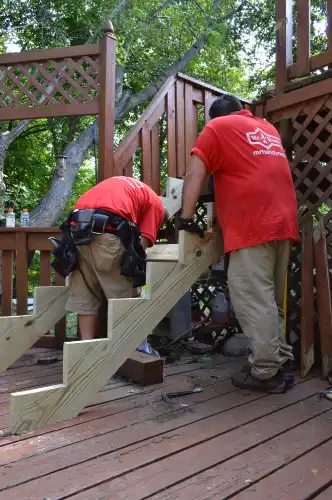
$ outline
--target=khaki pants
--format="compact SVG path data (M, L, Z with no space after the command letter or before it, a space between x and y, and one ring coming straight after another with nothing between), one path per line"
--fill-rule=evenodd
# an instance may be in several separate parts
M109 299L116 298L130 298L135 296L132 280L121 275L120 269L122 258L124 254L124 248L120 240L117 236L108 233L101 235L94 235L90 245L77 247L79 254L79 268L72 273L70 280L70 294L66 308L70 311L82 315L97 315L100 304L101 306L103 294Z
M289 258L290 242L286 241L275 241L231 252L228 273L228 284L235 313L243 331L249 338L251 345L251 353L248 360L252 365L252 375L263 380L274 376L286 361L293 360L292 347L286 344L284 325L283 303L285 282Z

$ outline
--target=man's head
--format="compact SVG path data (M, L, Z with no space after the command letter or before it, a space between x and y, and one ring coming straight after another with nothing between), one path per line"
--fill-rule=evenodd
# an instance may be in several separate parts
M215 118L229 115L237 112L243 110L242 105L240 101L236 97L232 95L225 94L215 100L212 104L209 110L209 115L211 119Z

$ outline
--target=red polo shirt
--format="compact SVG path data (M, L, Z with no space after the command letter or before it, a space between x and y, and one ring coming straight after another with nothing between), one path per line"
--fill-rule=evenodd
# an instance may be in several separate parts
M217 216L224 235L225 252L256 245L275 240L298 240L297 204L295 191L288 162L277 130L267 121L254 117L250 111L244 110L234 114L214 119L207 124L198 139L192 152L201 158L209 172L214 174L214 184Z
M143 236L150 240L152 245L155 243L158 231L163 219L164 209L163 204L160 198L152 189L142 182L132 178L119 176L109 178L99 183L84 194L79 198L74 208L81 209L101 209L113 212L132 222L138 226Z

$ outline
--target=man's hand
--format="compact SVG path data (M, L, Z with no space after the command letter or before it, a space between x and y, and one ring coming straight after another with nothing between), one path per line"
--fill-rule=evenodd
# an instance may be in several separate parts
M180 217L180 221L179 230L184 230L189 232L195 234L199 235L202 238L204 238L204 232L199 226L192 218L188 219L187 219Z

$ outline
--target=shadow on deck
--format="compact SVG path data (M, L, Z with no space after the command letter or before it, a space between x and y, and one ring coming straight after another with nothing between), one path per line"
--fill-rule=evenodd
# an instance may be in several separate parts
M166 377L162 385L140 388L118 379L112 379L87 410L78 417L22 436L6 436L10 392L62 381L62 362L44 367L36 364L33 349L5 373L0 373L0 426L4 435L0 439L0 500L56 500L70 498L81 500L144 500L197 500L234 498L244 500L278 500L282 498L297 500L316 498L320 500L332 498L332 436L332 401L318 399L318 390L328 387L326 383L312 376L302 380L298 379L294 388L284 395L267 395L236 390L228 379L242 361L219 357L208 363L183 361L165 368ZM161 392L185 390L194 384L203 387L203 392L185 397L169 405L161 399Z

